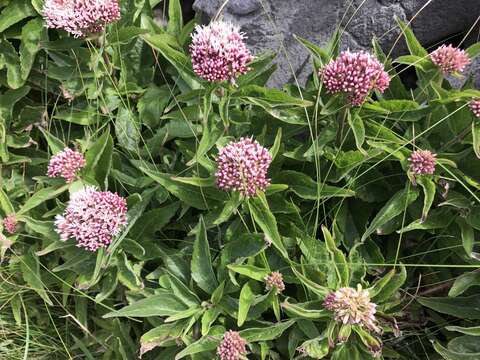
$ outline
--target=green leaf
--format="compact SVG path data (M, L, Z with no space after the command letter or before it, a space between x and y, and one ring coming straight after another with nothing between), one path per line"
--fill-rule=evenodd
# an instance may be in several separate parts
M332 262L332 264L335 269L340 286L343 287L348 286L350 282L350 274L348 264L345 256L342 251L337 248L335 241L332 236L330 232L326 226L322 225L322 232L324 237L326 248L330 255Z
M149 45L160 52L177 70L184 81L189 85L191 89L196 89L200 87L198 80L191 67L191 63L172 35L164 33L166 34L145 34L141 36Z
M183 302L188 306L192 306L199 305L201 302L197 295L192 291L177 277L172 273L167 270L169 278L171 288L175 296L176 296Z
M124 107L120 107L116 118L115 125L115 133L117 137L118 141L121 146L127 150L134 152L138 150L138 144L140 140L140 123L135 115L129 110Z
M472 129L473 149L476 156L480 159L480 122L476 121L472 122Z
M44 23L43 19L39 18L34 19L29 21L26 25L22 27L21 40L20 49L19 49L21 73L22 79L26 80L27 79L33 64L35 60L36 55L41 48L40 43L45 37L45 30Z
M41 127L39 127L39 131L40 130L47 141L49 148L52 153L52 154L56 154L64 150L65 146L65 144L59 139L53 135L45 129ZM88 167L88 163L87 161L87 165Z
M21 74L19 57L16 50L10 42L4 39L0 39L0 61L1 67L5 66L7 69L7 84L9 88L15 89L19 89L25 82L22 78Z
M122 317L136 317L171 316L187 309L187 307L174 295L169 291L161 291L157 290L157 294L148 297L138 301L119 310L108 313L103 318Z
M480 357L480 352L472 353L459 352L448 349L444 347L437 342L434 342L433 346L436 351L446 360L478 360Z
M4 32L6 29L24 19L28 17L36 15L35 9L31 5L29 0L15 0L10 3L0 14L0 33Z
M282 171L278 176L278 180L281 180L281 182L287 184L292 191L301 198L309 200L319 200L324 198L339 197L350 197L355 195L355 192L351 190L328 185L324 183L318 183L303 173L294 171Z
M142 120L143 123L153 126L159 121L172 95L172 94L167 86L156 87L158 86L151 84L139 100L137 105L139 116Z
M424 49L416 38L413 32L409 27L408 25L398 18L396 18L396 20L404 36L409 50L412 55L419 56L419 57L424 58L428 56L428 52Z
M276 339L282 335L285 330L286 330L295 323L295 320L290 320L282 322L274 323L268 326L261 328L251 328L244 330L240 331L240 336L248 342L270 341Z
M220 314L220 310L216 306L206 310L203 315L201 320L202 328L201 332L203 336L207 335L209 332L213 323L214 323Z
M206 336L201 338L195 342L189 345L175 356L175 360L178 360L190 355L192 355L209 351L216 349L220 342L220 339L215 338L210 336Z
M329 345L328 338L323 336L309 340L305 341L300 347L302 354L310 357L314 359L321 359L328 355L330 349Z
M289 303L286 299L281 305L282 309L287 313L289 317L294 318L312 319L313 320L331 317L331 312L323 308L323 301L313 301L305 303Z
M421 221L424 222L427 218L430 209L433 203L434 197L435 197L436 187L434 182L431 178L423 176L419 176L416 180L418 184L422 187L424 195L424 203L422 213Z
M49 305L54 306L48 295L45 289L45 286L42 280L40 269L40 265L38 257L34 253L33 247L28 253L22 256L20 266L22 273L23 278L26 283Z
M313 292L323 299L324 298L330 293L330 290L326 287L320 285L309 279L304 275L298 271L295 267L292 267L292 270L297 277L302 283L304 285Z
M180 205L180 202L174 202L174 203L145 212L143 215L136 223L129 232L129 236L132 240L139 241L153 237L156 231L160 231L164 226L168 224L171 219L176 213Z
M473 59L476 57L480 54L480 43L478 42L470 46L465 50L468 55L471 58L469 59Z
M286 250L281 237L278 230L277 223L276 219L270 210L270 209L264 194L258 193L257 192L257 196L248 200L249 208L253 218L258 225L264 233L266 237L271 240L275 248L286 258L288 258L288 254Z
M147 352L150 351L159 346L167 346L171 343L175 343L175 340L179 340L184 329L184 323L179 322L172 324L163 324L154 328L143 334L140 340L141 347L140 348L140 357Z
M84 170L87 176L94 178L98 181L98 183L103 185L110 171L111 163L111 159L113 151L113 140L110 135L109 131L105 131L88 149L85 155L86 165Z
M463 247L465 250L468 256L471 256L474 246L475 240L475 236L473 227L465 221L465 219L461 217L457 217L456 222L460 228Z
M242 288L239 298L239 305L237 321L237 325L240 327L243 325L247 317L250 308L254 302L255 296L250 287L247 281Z
M252 98L263 101L267 103L272 107L279 106L285 107L286 106L291 106L306 107L311 106L314 104L310 101L296 98L288 94L284 91L276 89L262 87L257 85L247 85L238 90L235 94L235 96L246 97L247 99Z
M395 294L405 282L407 277L406 267L403 265L399 265L400 269L398 273L393 268L394 275L390 278L389 276L388 280L375 295L372 295L372 300L379 304L386 302L392 299Z
M474 295L469 297L454 297L456 298L443 297L419 298L417 301L422 305L441 313L464 319L472 320L476 320L480 319L480 297Z
M365 140L365 129L362 118L361 118L356 111L353 115L351 112L348 112L348 116L347 117L348 123L351 128L353 132L357 149L363 152L363 150L362 146Z
M376 215L363 235L361 239L362 244L371 234L376 232L380 227L400 214L406 210L409 205L415 201L418 196L418 192L407 187L404 189L399 191L390 198L389 200Z
M170 0L169 5L168 16L169 18L167 26L167 32L175 36L177 36L182 33L183 23L182 8L180 0Z
M448 296L451 297L456 297L462 294L471 287L480 285L480 272L469 272L463 274L456 278L452 286L449 291Z
M251 265L239 265L231 264L226 267L231 270L238 273L246 276L252 279L263 282L265 278L269 273L268 269L261 268Z
M140 170L167 189L171 193L186 204L201 210L207 210L209 206L212 206L219 201L224 201L227 197L221 192L215 188L209 189L205 188L201 188L174 180L174 176L167 174L158 172L152 165L142 161L134 162Z
M207 293L212 294L218 286L218 282L215 276L212 266L210 249L203 217L200 217L199 226L194 243L191 264L192 277L199 287Z
M24 204L17 213L19 215L23 214L36 207L48 200L55 198L59 195L64 192L71 186L67 184L62 186L54 186L42 189L34 193Z
M450 331L454 331L462 333L467 335L476 336L480 336L480 326L472 327L468 327L450 326L446 326L446 330Z

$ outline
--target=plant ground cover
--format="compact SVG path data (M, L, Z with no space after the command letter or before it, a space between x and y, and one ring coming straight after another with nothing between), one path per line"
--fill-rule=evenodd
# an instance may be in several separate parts
M159 1L129 0L117 1L0 0L0 140L0 256L0 359L190 359L194 360L287 359L480 359L480 320L478 232L480 228L480 94L468 79L462 89L453 89L445 79L448 74L459 75L480 52L479 42L463 50L448 46L425 50L404 21L397 21L411 54L390 60L373 38L371 52L340 52L340 30L325 47L297 38L311 53L313 73L304 87L286 85L282 90L264 87L274 69L272 53L252 57L236 27L218 20L203 28L183 21L180 0L170 0L166 25L155 22L152 9ZM418 87L407 90L398 74L405 68L415 69Z

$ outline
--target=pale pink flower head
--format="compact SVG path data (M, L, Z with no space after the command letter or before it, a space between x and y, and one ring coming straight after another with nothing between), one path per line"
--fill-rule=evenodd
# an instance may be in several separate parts
M272 272L268 275L265 278L266 289L268 290L275 289L277 293L280 293L285 290L285 286L283 280L283 274L277 271L273 271L275 272Z
M112 23L120 19L120 8L118 0L45 0L43 10L43 16L49 28L63 29L76 37L83 37L89 34L99 32L104 29L106 24Z
M215 21L206 26L197 25L192 36L192 42L190 46L190 52L194 72L200 77L210 82L217 82L229 80L233 83L239 75L244 74L250 70L247 64L253 60L253 58L244 42L245 34L241 33L238 27L230 23L219 21Z
M323 304L326 309L332 311L334 314L334 319L342 324L359 325L373 331L380 333L381 329L377 326L377 322L375 317L376 309L376 304L371 302L368 290L364 290L360 284L358 284L357 289L349 287L344 287L327 295Z
M469 106L473 114L478 118L480 118L480 98L476 99L474 99L470 101Z
M216 182L218 187L225 191L237 191L246 197L255 196L258 189L264 191L270 183L270 179L267 176L268 169L272 159L267 149L261 146L258 142L248 138L242 138L237 142L232 142L220 150L217 160Z
M239 333L235 331L230 330L225 333L223 339L217 349L217 354L221 360L240 360L247 353L246 346L246 341L241 337Z
M85 159L82 153L73 150L69 148L65 148L65 149L51 158L48 166L47 175L50 177L63 177L67 183L73 182L77 177L78 172L86 165Z
M445 74L449 74L457 72L462 72L465 68L465 67L471 63L471 60L465 51L455 47L451 45L442 45L430 54L430 58L433 63L440 68L441 71Z
M390 78L383 65L375 57L364 51L357 52L343 51L337 59L330 61L325 67L320 70L319 74L324 84L329 92L334 94L340 93L346 94L348 103L354 106L362 105L371 90L376 90L383 93L388 87L390 82Z
M417 150L412 153L408 159L410 163L410 168L415 175L433 174L435 170L436 160L436 154L435 154L428 150Z
M12 214L7 215L3 220L3 226L7 233L11 234L15 234L18 230L18 221L15 214L12 213Z
M65 241L71 238L75 238L78 247L82 247L91 251L95 251L99 248L106 247L111 243L114 237L118 235L124 228L127 222L126 214L127 210L126 200L115 193L107 191L97 191L94 187L88 186L73 194L63 215L57 215L55 222L57 232L60 236L61 240Z

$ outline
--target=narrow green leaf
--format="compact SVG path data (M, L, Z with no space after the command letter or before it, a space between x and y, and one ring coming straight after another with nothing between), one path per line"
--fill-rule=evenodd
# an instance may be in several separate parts
M244 284L240 293L239 300L239 305L237 321L237 325L240 327L242 326L247 318L248 313L250 308L254 301L255 296L250 287L248 282Z
M335 268L338 279L339 284L344 287L349 285L350 281L350 274L348 264L345 256L342 251L337 248L335 241L332 236L330 232L326 226L322 225L322 230L325 242L326 247L331 257L333 267Z
M319 184L303 173L289 170L287 171L283 171L278 175L278 179L283 183L287 184L292 191L301 198L309 200L319 200L324 198L337 197L351 197L355 195L355 192L351 190L328 185L324 183Z
M473 227L469 224L461 217L457 217L456 222L460 228L463 247L465 250L468 256L471 256L474 246L475 240L475 236Z
M266 199L264 194L258 193L256 197L248 200L249 208L254 220L259 226L264 233L272 242L275 248L286 258L288 258L288 254L283 243L277 227L277 222L274 216L270 210Z
M421 304L440 313L449 315L464 319L472 320L476 320L480 319L480 297L476 295L468 297L457 297L453 298L445 297L433 297L429 298L423 297L416 300Z
M206 336L201 338L195 342L189 345L175 356L175 360L179 360L187 356L214 350L216 349L220 342L220 339L209 336Z
M411 54L423 58L427 57L428 53L421 45L420 43L415 36L413 32L408 26L408 25L401 20L397 17L396 16L396 20L406 40L407 45L409 50Z
M45 286L42 280L40 270L40 266L38 258L35 254L32 248L27 254L23 255L21 261L20 266L22 273L23 278L26 283L49 305L54 306L48 295L45 289Z
M449 291L448 296L451 297L456 297L462 294L471 287L480 285L480 272L468 272L463 274L456 278L452 286Z
M480 326L472 327L468 327L450 326L446 326L446 330L450 331L454 331L462 333L467 335L474 336L480 336Z
M171 291L162 291L160 294L157 289L157 294L138 301L119 310L108 313L103 318L122 317L141 317L164 316L170 316L187 309L187 307L174 295L169 292Z
M276 339L282 335L285 330L286 330L295 323L295 320L289 320L284 322L272 323L270 326L261 328L251 328L244 330L240 331L240 336L248 342L270 341Z
M169 0L169 7L168 16L169 18L167 26L167 32L175 36L180 35L183 27L183 23L182 8L180 0Z
M265 278L269 273L270 272L266 269L261 268L251 265L238 265L232 264L227 266L228 268L229 269L242 275L244 275L252 279L263 282Z
M362 118L359 116L357 112L354 113L348 112L347 120L349 125L353 132L357 149L363 152L364 152L362 146L365 140L365 129Z
M391 197L389 201L385 204L372 221L367 229L363 235L361 239L362 244L371 234L376 232L380 227L400 214L405 211L408 206L415 201L418 196L418 192L413 189L409 189L408 187L404 189L399 191Z
M17 213L17 214L21 215L38 206L48 200L55 198L64 192L71 186L67 184L62 186L54 186L42 189L34 193L24 204Z
M424 195L424 203L422 213L421 221L424 222L427 218L430 209L433 203L434 197L435 197L436 187L434 182L431 178L423 176L417 177L417 183L422 187Z
M36 55L41 47L40 43L45 37L45 28L43 19L39 18L35 18L22 27L21 40L20 49L19 49L21 73L22 79L27 79L31 69L35 60Z
M212 266L210 249L209 245L204 221L200 216L199 227L193 247L193 250L191 265L192 277L199 287L208 294L212 294L218 286L218 282L215 276Z
M36 15L35 10L31 5L29 0L16 0L12 1L7 7L6 6L0 14L0 33L4 32L6 29L24 19L28 17Z

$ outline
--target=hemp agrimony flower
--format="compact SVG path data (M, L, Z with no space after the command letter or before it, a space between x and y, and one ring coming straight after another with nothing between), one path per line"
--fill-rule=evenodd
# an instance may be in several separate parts
M250 53L244 42L245 34L241 33L238 27L232 24L220 21L215 21L206 26L198 25L192 35L192 42L190 46L190 52L194 72L200 77L211 82L216 82L229 80L233 83L239 75L244 74L249 70L247 65L253 58Z

